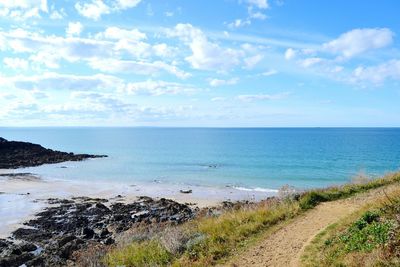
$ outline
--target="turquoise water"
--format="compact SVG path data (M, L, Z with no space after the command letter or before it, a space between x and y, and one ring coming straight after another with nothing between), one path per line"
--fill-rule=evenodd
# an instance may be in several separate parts
M276 189L286 184L301 188L318 187L347 182L360 171L373 176L400 169L400 128L214 128L0 128L0 136L10 140L17 140L33 142L54 149L78 153L107 154L110 158L42 166L24 170L38 174L44 177L77 180L104 181L115 181L133 184L137 182L149 182L213 186L232 186L248 188L265 188Z

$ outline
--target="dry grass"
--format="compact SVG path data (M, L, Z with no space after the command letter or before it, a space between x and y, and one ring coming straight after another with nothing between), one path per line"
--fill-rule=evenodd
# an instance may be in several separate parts
M377 188L394 183L400 182L400 173L395 173L393 174L389 174L381 178L375 179L367 179L363 178L357 179L358 183L349 183L342 186L331 187L324 189L311 190L307 192L302 195L299 202L300 206L303 210L306 210L314 207L320 203L349 197L359 193L365 192L369 190ZM364 179L364 182L360 183L360 179Z
M359 193L400 181L400 174L396 173L379 179L353 183L342 186L309 191L301 195L293 195L292 190L289 186L282 191L283 199L272 199L253 205L247 205L224 212L217 216L203 216L182 225L164 229L155 233L145 234L139 238L131 238L129 245L120 246L107 254L106 261L109 266L162 266L166 265L177 266L209 266L224 262L270 228L280 223L296 216L306 210L315 207L318 203L352 196Z
M104 261L104 257L110 250L110 248L104 245L96 243L97 244L92 244L87 247L86 249L75 252L74 252L73 256L75 260L74 266L81 267L106 267L106 265Z
M220 262L230 256L236 251L247 244L249 239L281 221L295 216L300 210L297 202L288 200L280 201L276 199L272 199L255 205L250 205L238 210L234 209L226 212L219 216L203 217L180 226L171 227L167 228L155 235L149 237L144 241L135 242L132 244L123 248L119 247L108 254L107 259L108 266L116 266L120 265L131 266L150 266L136 260L141 258L137 254L145 254L145 250L159 251L152 256L151 266L159 266L160 262L167 265L180 266L202 266L213 265ZM156 256L162 257L162 259L154 260ZM137 251L132 254L133 249ZM165 257L166 253L169 257Z

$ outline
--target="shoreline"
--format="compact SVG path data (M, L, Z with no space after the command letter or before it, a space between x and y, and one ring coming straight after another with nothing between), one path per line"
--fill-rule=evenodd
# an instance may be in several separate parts
M138 197L144 196L156 199L166 198L184 204L190 204L191 206L201 208L218 206L224 201L259 201L277 195L277 191L272 190L268 191L253 191L246 189L226 187L190 186L186 185L155 183L142 183L129 184L121 182L106 182L61 180L51 179L43 179L33 174L27 173L17 173L18 170L3 170L0 170L0 181L2 185L0 192L0 216L8 219L0 221L0 238L6 238L23 223L32 218L37 213L49 206L45 201L50 198L67 199L78 197L103 198L115 202L131 203L137 201ZM181 191L186 192L188 189L190 193L183 193Z

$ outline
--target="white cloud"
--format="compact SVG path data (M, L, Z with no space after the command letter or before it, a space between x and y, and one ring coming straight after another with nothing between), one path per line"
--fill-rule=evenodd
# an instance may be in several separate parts
M101 32L95 35L96 40L110 40L115 42L115 50L119 51L123 50L127 52L136 58L147 58L155 55L162 58L170 58L175 56L177 52L175 48L171 47L164 43L160 43L152 45L143 41L147 39L147 35L137 29L123 29L116 27L109 27L103 32Z
M255 19L263 20L267 19L267 16L264 14L260 12L253 12L250 8L249 13L250 18Z
M245 95L241 95L237 96L237 99L244 102L251 102L257 100L278 100L286 98L291 93L287 92L282 92L284 93L274 94L263 94Z
M23 20L28 19L34 17L40 17L39 12L43 12L47 13L48 11L47 0L22 0L10 1L6 0L0 2L0 15L6 17L6 16L17 20Z
M0 32L0 41L3 37L4 42L2 46L4 50L10 50L17 53L26 53L37 54L42 53L51 55L60 59L64 59L73 62L84 59L88 59L96 57L103 57L112 56L115 44L111 42L81 38L65 38L52 35L48 36L43 36L38 33L32 33L19 29L8 32Z
M143 75L153 75L158 74L161 70L174 75L179 78L184 79L190 77L190 74L184 71L173 65L171 65L161 61L148 62L142 61L125 60L109 59L94 59L89 61L90 66L94 69L97 69L105 72L114 73L131 73Z
M159 43L161 44L154 44L152 48L155 54L160 57L166 58L173 57L175 56L177 52L176 48L171 47L164 43Z
M129 83L125 87L124 91L131 94L142 94L149 95L158 96L166 94L191 94L195 92L196 88L191 85L184 84L172 82L148 80L143 82Z
M226 98L224 97L215 97L210 99L212 100L210 101L215 102L221 102L226 100Z
M11 100L13 100L17 98L17 96L13 94L7 93L1 93L0 91L0 99Z
M111 12L111 8L105 4L102 0L91 0L91 2L87 2L82 4L81 2L76 2L75 7L79 14L83 16L94 20L98 20L101 16L105 14L109 14Z
M296 57L297 52L295 52L297 51L291 48L288 48L285 52L284 56L286 60L290 60Z
M29 123L36 125L91 125L125 125L128 123L143 122L157 122L174 120L179 119L181 120L189 116L189 112L194 108L190 105L186 106L179 105L174 107L154 106L139 106L126 100L112 94L87 91L83 92L72 92L70 98L65 100L62 104L58 103L52 104L40 103L34 99L27 101L12 101L6 108L0 109L1 121L8 121L22 125Z
M116 42L114 47L116 51L124 51L128 53L134 57L134 58L143 59L148 58L153 55L153 50L151 45L145 42L137 41L130 41L125 39L121 39Z
M249 69L253 68L256 65L265 57L261 54L257 54L257 55L252 56L244 59L245 66Z
M239 65L244 53L241 51L230 48L222 48L217 44L209 41L205 34L199 29L194 27L190 24L178 24L174 29L167 31L167 35L179 37L185 44L189 46L193 54L185 58L195 69L227 71L237 65Z
M261 9L265 9L269 8L269 5L267 0L246 0L247 3L251 6L253 6Z
M267 76L271 76L276 74L279 72L276 70L273 69L269 70L265 72L264 72L260 75Z
M235 85L240 80L237 78L233 78L228 80L218 79L213 79L209 80L209 82L210 86L215 87L220 86L231 85Z
M384 28L369 28L365 29L355 29L345 33L341 35L336 39L322 45L324 50L329 52L339 54L346 58L350 58L371 50L385 47L389 45L393 42L393 38L394 34L390 29Z
M122 9L126 9L135 7L142 1L140 0L117 0L117 4L118 8Z
M41 51L34 54L29 57L29 59L33 65L43 65L47 68L54 69L56 69L60 67L59 60L60 60L60 56L58 53L50 52L52 51L47 52L45 51Z
M351 82L365 84L367 85L371 83L375 85L380 85L384 83L387 79L396 80L400 80L400 60L390 60L390 61L380 64L376 66L362 67L358 67L352 72Z
M29 63L27 60L19 58L11 58L7 57L3 59L3 64L9 68L19 70L17 69L27 70L29 67Z
M63 8L59 10L54 10L50 13L49 17L51 18L49 19L58 20L62 19L67 16L66 15L66 14Z
M238 28L252 24L251 23L251 21L247 19L243 20L241 19L237 19L233 22L228 24L228 27L231 28Z
M142 40L147 39L147 38L146 34L142 32L137 29L132 29L128 30L116 27L107 27L105 31L97 34L95 38L102 39L122 40L121 39L132 41L138 41Z
M48 11L47 2L47 0L17 0L13 1L1 1L0 3L0 7L8 8L10 9L19 8L23 9L38 8L43 11L46 12Z
M42 91L37 90L33 90L30 92L32 97L36 99L44 99L49 97L50 96L46 93Z
M78 1L75 5L75 8L79 14L90 19L97 20L103 15L109 14L123 10L135 7L143 0L117 0L111 3L107 4L102 0L92 0L88 1L83 3Z
M170 11L166 11L165 13L164 11L164 15L167 17L173 17L174 16L174 12Z
M180 69L175 62L169 63L159 60L149 59L155 56L163 58L169 58L174 56L177 51L173 48L164 43L152 45L139 41L146 38L145 34L135 29L131 30L127 30L111 27L96 35L94 39L73 37L43 36L38 33L32 33L19 29L8 32L0 32L0 49L12 51L16 53L30 53L29 58L35 66L43 65L49 68L58 68L62 59L74 63L80 61L87 62L92 68L114 73L121 72L126 72L143 74L148 75L154 75L159 74L162 70L183 79L190 77L190 74ZM122 56L125 58L134 58L127 60L118 60Z
M68 26L66 30L66 35L69 37L75 36L79 36L83 30L83 26L82 23L78 22L69 22Z
M322 58L316 57L310 57L312 58L307 58L299 61L301 66L307 68L315 65L324 61Z
M124 85L121 79L111 76L100 74L85 76L72 75L53 73L43 73L45 74L30 76L25 76L3 77L2 82L9 84L18 89L25 90L37 90L41 91L46 90L54 91L61 90L108 90L118 88Z

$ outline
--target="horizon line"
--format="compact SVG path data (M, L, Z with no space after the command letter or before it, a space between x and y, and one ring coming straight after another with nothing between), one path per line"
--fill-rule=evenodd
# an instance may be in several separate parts
M290 129L290 128L294 129L307 128L312 129L319 128L323 128L327 129L331 128L393 128L400 128L400 126L68 126L60 126L55 125L51 126L0 126L0 130L2 128L183 128L181 129L188 128L186 129L195 128L202 128L207 129L205 128L226 129L266 129L270 128L271 129L283 129L285 128Z

